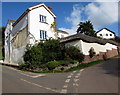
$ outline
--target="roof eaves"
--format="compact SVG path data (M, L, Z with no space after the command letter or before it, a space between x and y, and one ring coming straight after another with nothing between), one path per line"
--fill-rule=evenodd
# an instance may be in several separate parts
M96 34L103 30L104 29L105 29L113 33L114 34L116 33L112 31L105 27L106 28L103 28L96 32Z

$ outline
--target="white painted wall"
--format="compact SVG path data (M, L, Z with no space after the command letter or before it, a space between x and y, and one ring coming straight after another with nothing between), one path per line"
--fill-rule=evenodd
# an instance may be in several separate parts
M81 40L77 40L75 41L74 41L66 43L66 46L70 46L69 45L75 46L81 50L81 52L85 55L89 55L89 51L91 47L93 47L97 55L98 54L101 52L106 52L108 50L117 49L117 46L113 45L114 44L107 43L104 45L103 45L96 43L91 43L85 42Z
M83 52L82 49L81 40L75 40L77 41L72 41L65 44L65 46L74 46L78 48L81 52Z
M29 22L28 27L29 32L34 36L36 40L40 40L40 30L42 30L47 31L47 35L49 39L51 37L55 38L55 36L53 30L50 28L52 23L53 23L55 19L54 18L44 7L40 7L35 9L34 9L30 11L28 17L29 17L28 22ZM46 23L41 23L40 20L40 15L46 16L47 21L47 25ZM33 43L32 41L31 43Z
M106 52L108 50L117 49L117 46L113 45L114 44L107 43L104 45L103 45L96 43L88 43L81 40L82 50L83 54L88 55L89 55L89 51L91 47L93 47L97 55L98 54L100 53L98 52Z
M105 29L104 29L99 32L97 34L98 37L105 38L106 39L115 38L115 35L111 32ZM99 35L102 34L102 36ZM108 34L108 36L105 35ZM109 35L112 34L112 36Z

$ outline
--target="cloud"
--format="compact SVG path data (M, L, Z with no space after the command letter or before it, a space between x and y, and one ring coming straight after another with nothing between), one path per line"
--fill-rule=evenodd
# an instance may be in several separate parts
M85 20L90 20L92 22L95 29L95 30L99 30L98 29L107 25L110 25L114 23L118 22L118 4L117 0L115 1L117 2L100 2L100 0L94 0L97 2L92 2L87 4L86 6L82 7L81 6L77 4L73 5L73 7L72 11L68 17L65 17L65 21L70 23L73 26L69 29L64 28L66 27L59 28L59 29L69 32L69 34L75 34L77 29L77 26L79 22L83 21L82 18L83 16L87 16L88 17L84 20L87 21Z
M116 2L92 2L94 3L89 3L85 8L85 12L88 17L89 20L91 20L95 28L96 29L102 27L106 25L109 25L118 21L118 3Z
M65 21L70 23L72 26L70 29L62 28L60 28L58 29L66 31L70 34L75 34L77 29L77 25L78 25L80 21L83 21L81 19L82 15L81 15L83 11L83 9L80 5L76 4L72 6L74 7L73 8L71 13L70 16L66 17L65 16Z

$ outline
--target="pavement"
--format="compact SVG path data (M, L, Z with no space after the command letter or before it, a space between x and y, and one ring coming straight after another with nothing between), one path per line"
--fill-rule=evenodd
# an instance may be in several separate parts
M6 66L2 66L2 93L52 93L50 94L56 93L110 93L107 95L112 95L112 93L118 93L119 89L118 88L118 73L120 69L118 67L119 61L120 63L120 57L116 57L118 58L111 59L100 64L98 64L94 66L79 70L71 72L63 73L48 73L46 74L26 72L14 69L14 68ZM94 94L96 95L98 94Z

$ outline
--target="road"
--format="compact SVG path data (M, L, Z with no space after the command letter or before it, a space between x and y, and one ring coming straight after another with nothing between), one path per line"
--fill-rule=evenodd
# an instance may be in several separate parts
M120 63L120 56L119 58L115 58L104 62L105 63L98 64L94 66L86 68L81 70L65 73L51 73L47 74L33 73L21 71L15 69L11 67L3 66L2 67L2 93L118 93L118 60Z

